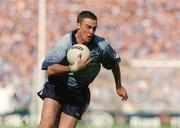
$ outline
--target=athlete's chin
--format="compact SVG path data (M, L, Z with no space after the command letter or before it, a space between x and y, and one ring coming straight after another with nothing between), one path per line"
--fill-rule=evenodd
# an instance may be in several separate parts
M90 43L92 39L93 38L89 38L89 36L85 41L86 43Z
M83 44L88 44L92 41L92 37L87 37L89 36L83 38Z

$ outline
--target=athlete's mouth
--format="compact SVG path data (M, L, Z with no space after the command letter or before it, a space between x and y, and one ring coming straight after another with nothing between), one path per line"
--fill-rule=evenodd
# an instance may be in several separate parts
M92 39L93 36L91 35L87 37L90 39Z

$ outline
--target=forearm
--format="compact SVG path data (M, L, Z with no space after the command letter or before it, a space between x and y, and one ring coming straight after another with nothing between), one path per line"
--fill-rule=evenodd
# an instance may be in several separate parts
M70 67L68 66L66 66L58 64L54 64L50 66L49 66L47 70L48 75L59 74L71 72Z
M121 81L121 73L120 69L119 64L116 64L113 68L112 70L115 81L116 85L116 88L118 88L122 86Z

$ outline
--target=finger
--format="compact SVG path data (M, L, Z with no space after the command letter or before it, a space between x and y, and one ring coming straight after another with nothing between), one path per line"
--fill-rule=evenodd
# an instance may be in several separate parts
M126 101L127 100L124 96L122 99L122 101Z
M79 63L77 62L82 58L78 57L77 58L75 62L75 63Z
M128 96L126 94L124 97L123 95L122 101L126 101L128 98Z
M82 54L80 52L77 57L77 58L81 58L82 56Z
M89 64L91 62L93 58L89 58L86 62L86 64Z

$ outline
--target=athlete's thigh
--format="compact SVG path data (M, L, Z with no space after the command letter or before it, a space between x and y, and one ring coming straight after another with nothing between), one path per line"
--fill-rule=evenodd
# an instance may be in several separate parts
M59 128L75 128L78 121L79 120L74 117L67 114L63 112L62 111L60 119L60 123Z
M71 94L71 99L66 102L69 102L63 105L61 116L60 119L60 127L58 128L75 128L76 125L78 120L80 120L83 114L86 110L88 105L89 105L90 99L90 93L89 89L85 89L87 90L83 90L85 91L83 92L80 91L79 93L72 95Z
M41 116L40 127L52 127L56 119L57 114L59 111L61 107L59 103L57 101L50 98L44 98L42 112Z

